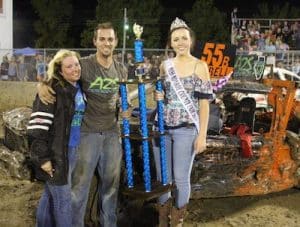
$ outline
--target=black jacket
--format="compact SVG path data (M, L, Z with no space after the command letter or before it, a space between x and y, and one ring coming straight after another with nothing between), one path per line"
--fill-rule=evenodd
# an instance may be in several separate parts
M75 107L75 96L77 92L77 89L69 83L64 80L62 84L56 80L52 80L52 87L56 93L56 103L47 105L43 104L37 95L33 104L33 109L28 126L27 126L30 150L31 161L32 161L36 178L43 181L47 181L51 184L58 185L63 185L68 183L68 147L71 123ZM55 170L52 178L39 167L47 161L51 161L52 165Z

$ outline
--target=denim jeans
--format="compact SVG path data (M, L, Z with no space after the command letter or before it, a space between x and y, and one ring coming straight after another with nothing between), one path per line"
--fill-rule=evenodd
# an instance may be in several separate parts
M81 142L79 147L77 163L72 176L72 203L73 219L72 223L74 227L84 227L84 219L91 181L96 168L100 176L98 189L99 195L100 221L101 226L108 227L115 227L117 224L117 201L119 185L122 154L121 145L119 138L119 134L115 132L105 132L101 133L81 133Z
M40 199L37 211L37 221L36 226L39 227L54 227L52 226L61 227L71 227L72 216L71 207L71 174L73 170L76 163L76 148L73 148L68 151L69 168L68 177L68 184L64 185L54 185L45 183L45 189Z
M196 137L197 132L195 127L183 127L176 129L171 129L167 130L166 137L166 154L168 175L168 179L169 183L175 183L176 188L175 193L175 204L177 208L180 208L187 204L189 200L191 188L190 182L190 178L194 157L194 141ZM154 158L156 167L157 177L158 181L161 181L160 154L158 138L153 141L153 146ZM171 192L166 193L159 197L158 202L164 204L171 196Z

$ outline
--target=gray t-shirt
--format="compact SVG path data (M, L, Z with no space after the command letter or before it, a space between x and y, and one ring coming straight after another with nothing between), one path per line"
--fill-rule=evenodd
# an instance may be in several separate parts
M95 54L80 59L81 66L82 70L81 75L82 88L87 98L87 106L83 120L82 125L82 132L94 132L115 131L119 130L116 117L117 116L116 109L116 103L118 99L119 95L119 88L118 81L123 78L127 80L127 72L125 67L121 63L114 61L111 66L107 69L103 67L98 63L96 59L96 55Z

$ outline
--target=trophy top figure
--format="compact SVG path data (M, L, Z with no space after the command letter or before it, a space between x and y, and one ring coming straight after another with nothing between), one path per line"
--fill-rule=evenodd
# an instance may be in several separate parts
M135 23L134 23L133 27L133 31L136 37L136 39L141 39L141 36L143 32L143 27Z
M189 28L185 22L181 19L180 20L177 16L174 21L171 23L170 30L171 31L178 28Z

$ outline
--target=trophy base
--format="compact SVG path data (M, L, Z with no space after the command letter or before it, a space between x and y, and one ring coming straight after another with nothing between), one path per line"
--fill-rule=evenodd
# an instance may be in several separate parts
M134 199L139 200L147 201L152 199L157 198L166 193L174 189L175 189L175 185L168 184L166 185L162 185L161 182L155 181L156 182L152 182L151 187L152 185L152 189L150 192L146 192L143 184L136 185L135 187L131 188L127 188L122 191L123 194Z

